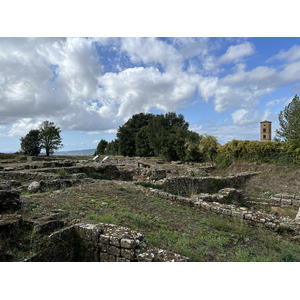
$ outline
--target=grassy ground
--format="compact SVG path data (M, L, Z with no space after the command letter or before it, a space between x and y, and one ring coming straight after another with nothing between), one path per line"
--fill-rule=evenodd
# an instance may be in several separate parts
M143 233L149 244L187 256L193 261L300 261L300 245L298 240L293 240L287 235L281 235L261 227L254 227L246 225L241 221L223 216L205 213L193 208L175 204L167 200L150 197L141 192L142 187L132 182L124 182L100 180L96 180L92 183L56 192L44 193L29 196L23 195L26 204L23 211L24 217L38 218L40 216L48 214L52 209L63 209L69 212L70 218L92 223L105 222L125 226Z

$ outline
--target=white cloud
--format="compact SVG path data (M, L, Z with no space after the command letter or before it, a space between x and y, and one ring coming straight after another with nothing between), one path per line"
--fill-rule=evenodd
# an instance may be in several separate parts
M42 122L40 121L34 121L33 119L29 118L24 118L22 119L21 119L17 122L13 124L11 128L8 132L8 136L10 137L19 136L25 136L30 130L37 129Z
M166 42L155 38L90 38L48 38L44 39L20 38L0 39L0 126L10 124L8 135L13 136L24 135L39 122L47 119L60 125L62 130L78 130L93 134L115 134L118 127L135 113L149 112L152 108L166 112L185 108L193 101L196 88L200 97L207 102L212 99L216 113L223 113L229 110L235 126L249 124L262 116L254 113L262 97L279 87L289 84L299 84L300 76L300 61L297 61L299 47L295 46L286 52L281 52L277 58L288 61L280 70L262 65L248 71L243 59L256 51L250 42L242 42L238 45L232 46L218 59L214 50L219 50L217 43L213 44L210 39L182 38L170 39ZM102 58L99 49L108 46L120 56L118 73L108 72L103 74ZM232 63L236 64L226 76L220 77L220 64ZM110 64L110 57L105 57ZM126 63L121 62L126 56ZM194 127L199 130L205 127ZM118 62L118 58L112 62Z
M182 67L183 63L183 58L181 54L179 54L173 46L155 38L122 38L122 44L121 49L127 52L130 58L133 63L138 63L142 62L146 64L160 64L168 70L175 70L180 71Z
M231 46L227 49L226 53L219 58L219 63L224 64L232 63L232 62L236 63L240 61L246 56L252 55L255 51L255 48L253 44L249 42L245 42L245 43L237 45Z
M267 62L269 62L277 60L285 60L291 62L300 59L300 47L299 45L295 45L288 50L287 51L283 50L282 50L277 54L271 57Z
M188 101L192 99L199 76L192 76L182 72L174 74L170 72L166 73L162 73L157 69L152 67L146 68L139 67L125 70L117 74L113 73L107 73L102 77L101 82L103 89L99 95L101 98L110 99L112 103L117 103L119 106L117 116L125 120L135 113L144 112L148 112L152 108L156 108L165 111L172 111L179 108L183 108Z

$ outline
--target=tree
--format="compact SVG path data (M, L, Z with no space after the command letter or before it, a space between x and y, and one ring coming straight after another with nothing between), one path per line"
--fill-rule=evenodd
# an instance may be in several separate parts
M107 154L114 155L118 155L119 153L119 141L120 140L116 139L112 141L107 144L106 150Z
M155 155L163 157L168 160L185 160L185 146L186 140L189 135L188 126L189 128L189 123L184 120L184 116L180 114L177 117L177 114L173 112L170 112L164 115L157 115L152 118L149 122L148 128L149 136L149 143L150 147L154 149Z
M148 134L148 130L147 126L143 126L136 135L136 138L135 142L136 146L136 153L138 156L145 157L153 156L154 154L154 150L150 147L149 143Z
M119 140L119 146L120 154L124 156L132 156L136 155L136 135L140 130L143 127L148 125L149 121L153 118L153 114L149 114L139 113L141 114L136 114L131 117L124 125L119 127L118 129L117 136Z
M49 155L54 153L54 150L56 150L63 147L62 140L60 136L61 131L59 126L55 126L54 122L44 121L40 126L39 130L40 134L41 148L46 150L46 155L49 156Z
M299 96L296 94L292 101L284 108L284 111L281 111L279 115L278 114L279 122L281 128L276 130L276 133L278 137L282 138L286 141L288 141L292 142L296 144L300 144L300 105Z
M20 142L21 140L21 148L25 155L36 156L40 153L41 149L40 144L40 131L38 130L30 130L28 134L24 137L21 137Z
M97 147L96 153L94 154L105 154L107 149L108 142L106 140L102 139L101 139Z

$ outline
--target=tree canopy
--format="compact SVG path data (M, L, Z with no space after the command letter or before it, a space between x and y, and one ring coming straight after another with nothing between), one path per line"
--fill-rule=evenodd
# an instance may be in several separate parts
M95 155L100 154L105 154L107 149L108 142L106 140L102 139L101 139L98 145L96 150Z
M21 140L21 149L22 151L25 155L36 156L40 153L41 149L40 144L40 131L38 130L30 130L28 134L24 137L21 137L20 142Z
M276 132L277 136L284 139L286 141L290 141L300 145L300 105L299 96L296 94L292 101L285 107L283 111L280 112L279 117L278 115L279 121L280 129L277 129Z
M61 131L59 126L55 126L54 122L44 121L40 126L39 130L40 132L40 136L41 148L46 150L46 155L49 156L49 155L54 153L54 150L56 150L63 147L62 140L60 136Z

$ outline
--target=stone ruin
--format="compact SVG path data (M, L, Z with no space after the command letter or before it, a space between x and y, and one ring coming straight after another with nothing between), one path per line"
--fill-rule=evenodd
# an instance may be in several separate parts
M26 191L33 193L40 191L56 190L80 184L96 179L111 179L125 181L141 181L145 180L160 183L163 190L139 188L148 195L158 197L199 209L240 219L247 223L254 225L259 224L271 229L280 230L291 230L300 235L300 211L294 220L283 218L278 218L273 215L254 210L256 205L298 209L300 205L300 196L284 194L274 195L268 200L255 203L247 198L241 189L246 180L258 173L243 173L225 177L214 177L207 174L215 167L211 165L200 165L196 168L177 162L172 165L183 169L186 176L179 177L178 169L172 169L157 167L154 162L150 164L134 159L109 159L103 163L59 160L51 158L46 161L42 157L32 158L33 164L28 164L24 159L17 161L21 164L17 167L5 166L0 166L0 223L0 260L9 261L11 257L3 241L4 237L9 235L13 236L25 229L47 236L47 247L40 253L33 254L27 261L164 261L188 261L188 258L160 249L150 248L142 235L127 228L108 224L85 224L81 223L70 225L63 211L55 211L52 215L29 222L22 219L18 212L22 205L19 192ZM195 177L195 170L201 173L204 177ZM61 169L65 171L66 176L58 175Z
M185 262L189 260L188 258L162 249L148 247L143 235L126 227L117 226L112 224L81 224L76 224L53 233L49 236L50 242L49 246L46 252L41 255L38 255L32 258L31 261L70 261L93 262L165 262L169 261L178 262Z

